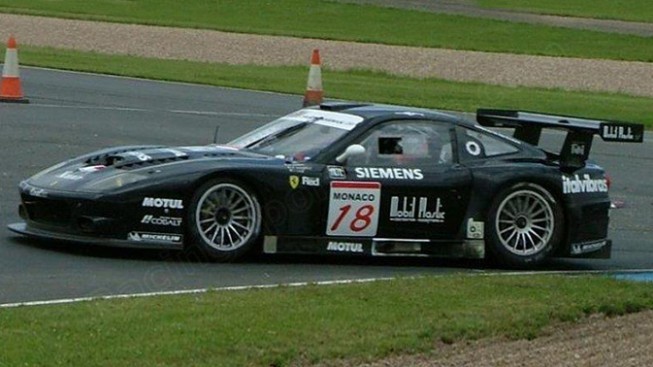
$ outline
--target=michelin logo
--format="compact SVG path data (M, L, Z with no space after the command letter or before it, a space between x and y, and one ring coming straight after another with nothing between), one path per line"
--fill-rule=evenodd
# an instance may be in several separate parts
M573 179L562 175L563 194L568 194L591 193L608 192L607 180L603 178L601 179L592 179L589 174L584 174L582 180L578 175L574 175Z
M183 239L182 235L170 234L155 233L137 232L130 232L128 235L128 240L135 242L160 242L173 243L177 244L182 243Z
M574 255L597 251L606 246L609 242L602 240L597 242L578 243L572 244L571 249L571 253Z

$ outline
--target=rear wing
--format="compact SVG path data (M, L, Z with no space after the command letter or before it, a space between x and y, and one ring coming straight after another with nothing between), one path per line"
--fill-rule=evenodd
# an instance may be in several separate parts
M594 135L598 135L606 142L643 143L644 125L622 122L597 120L575 117L554 115L532 112L526 112L511 110L487 109L477 109L477 122L481 125L489 127L502 127L515 128L514 138L535 146L539 145L542 129L555 129L567 131L566 138L560 153L560 163L563 168L583 168L588 158Z

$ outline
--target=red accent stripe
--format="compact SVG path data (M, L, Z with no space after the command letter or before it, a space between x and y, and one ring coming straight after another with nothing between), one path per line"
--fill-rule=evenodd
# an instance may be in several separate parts
M335 181L331 182L331 187L334 188L363 188L374 189L379 188L381 187L381 183L377 182L364 182L344 181Z

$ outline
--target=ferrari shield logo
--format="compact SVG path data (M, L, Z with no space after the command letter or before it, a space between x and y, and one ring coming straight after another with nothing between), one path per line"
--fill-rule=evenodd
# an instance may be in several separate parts
M296 189L298 187L299 183L299 177L294 175L290 176L289 177L289 182L290 186L292 189Z

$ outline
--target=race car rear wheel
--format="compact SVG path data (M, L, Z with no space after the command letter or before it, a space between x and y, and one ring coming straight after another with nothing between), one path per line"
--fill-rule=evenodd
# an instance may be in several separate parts
M233 180L212 180L201 186L194 195L189 213L189 233L195 248L211 259L219 261L231 261L240 257L252 249L259 237L261 224L261 209L255 194L243 184Z
M488 235L488 250L494 259L507 266L523 268L536 266L545 260L557 246L561 239L563 232L563 212L555 198L545 189L538 185L530 183L520 183L505 190L497 196L490 209L488 221L489 228Z

